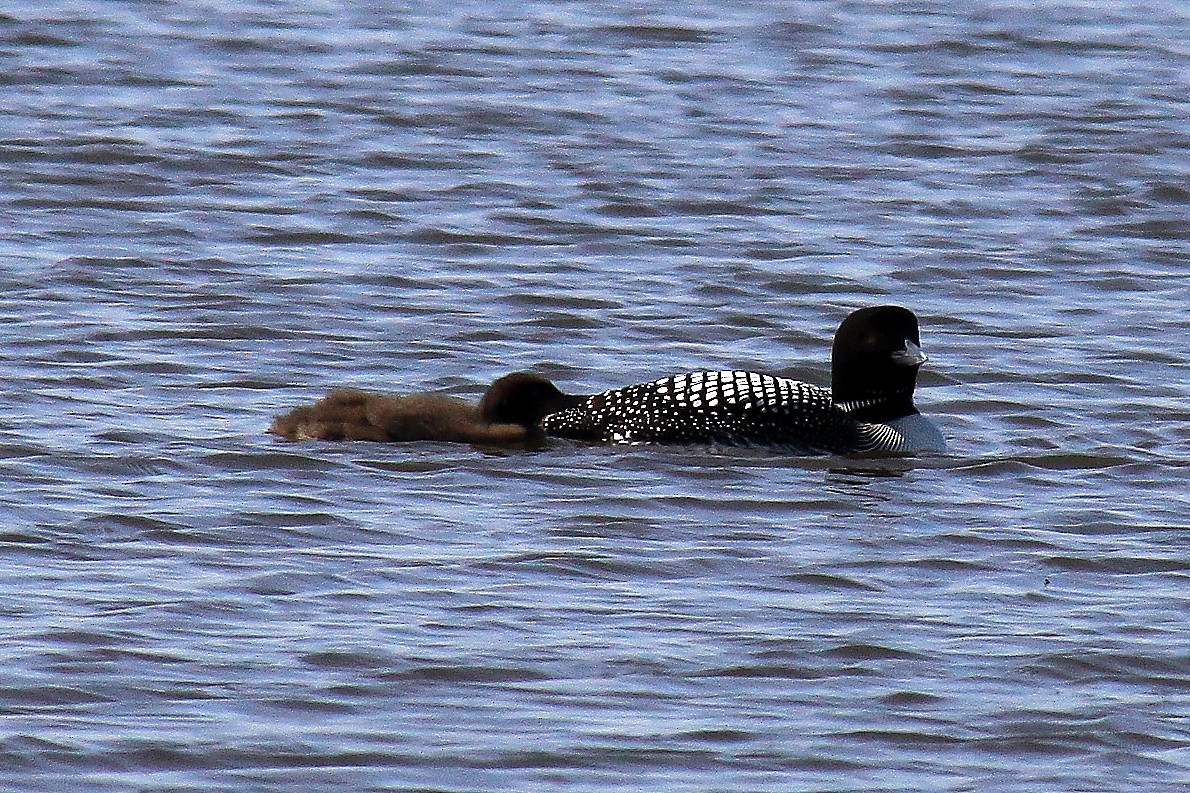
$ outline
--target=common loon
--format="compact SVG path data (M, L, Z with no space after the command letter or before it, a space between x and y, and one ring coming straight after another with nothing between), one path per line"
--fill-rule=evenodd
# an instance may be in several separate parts
M828 389L782 377L745 371L707 371L682 374L620 388L583 398L576 405L545 416L540 424L547 435L602 443L698 443L771 448L802 453L908 453L945 451L945 442L940 432L914 407L913 397L918 369L927 358L921 350L917 318L911 311L896 305L859 309L848 316L836 331L832 352L832 387Z
M532 373L518 372L499 378L488 388L478 405L447 395L434 393L391 395L352 389L338 389L312 405L299 407L275 419L268 431L289 440L363 440L393 442L426 440L459 442L495 446L516 446L539 443L545 439L539 422L548 413L572 406L584 398L564 395L546 378Z

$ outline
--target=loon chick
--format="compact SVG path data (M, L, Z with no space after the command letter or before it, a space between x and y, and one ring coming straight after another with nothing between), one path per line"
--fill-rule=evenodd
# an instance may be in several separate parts
M417 393L401 396L375 393L354 389L338 389L313 405L303 406L275 419L268 431L289 440L363 440L392 442L426 440L505 446L539 443L545 439L539 423L546 414L571 406L582 398L563 395L547 378L531 373L518 372L499 378L488 388L477 406L452 396L434 393Z
M845 319L836 333L832 350L832 388L828 389L777 376L743 371L710 371L682 374L589 396L573 407L546 416L541 423L547 435L585 441L627 443L702 443L773 448L801 453L903 453L943 451L946 444L940 432L918 412L913 403L917 371L927 357L921 352L917 318L911 311L895 305L858 309Z

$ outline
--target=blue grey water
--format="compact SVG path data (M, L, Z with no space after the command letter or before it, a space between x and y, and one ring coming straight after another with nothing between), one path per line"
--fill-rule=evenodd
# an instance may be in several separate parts
M15 791L1139 791L1190 787L1190 12L1182 0L1066 0L587 3L44 0L0 3L0 478L0 788ZM753 450L552 445L537 452L500 452L450 444L284 443L264 433L272 416L342 385L475 396L497 375L532 367L579 393L701 368L748 368L827 383L830 334L851 308L897 302L919 313L927 354L917 401L951 439L949 455L899 461L808 459Z

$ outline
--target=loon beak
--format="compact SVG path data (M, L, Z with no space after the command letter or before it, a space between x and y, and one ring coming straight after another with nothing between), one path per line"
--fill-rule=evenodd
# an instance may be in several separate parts
M895 363L901 366L918 366L928 360L921 348L910 339L905 339L905 349L892 353L892 358Z

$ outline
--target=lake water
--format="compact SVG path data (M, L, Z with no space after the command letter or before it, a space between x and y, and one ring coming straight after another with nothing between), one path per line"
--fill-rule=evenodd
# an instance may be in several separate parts
M15 791L1037 791L1169 791L1190 786L1190 50L1190 11L1181 0L989 2L463 3L50 1L0 4L0 310L5 334L0 353L0 787ZM578 393L700 368L752 368L826 384L831 333L850 309L883 302L916 310L928 354L917 401L950 438L946 457L866 462L715 448L590 447L559 442L541 451L498 453L452 444L283 443L263 432L274 415L341 385L477 396L495 376L531 367Z

